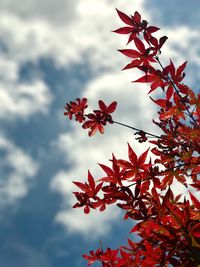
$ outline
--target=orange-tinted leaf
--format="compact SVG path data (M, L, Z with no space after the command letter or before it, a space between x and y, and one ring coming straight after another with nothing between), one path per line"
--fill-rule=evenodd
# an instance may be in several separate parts
M102 124L98 124L98 129L101 134L105 133L104 132L104 126Z
M139 12L136 11L134 14L133 19L134 17L134 22L139 23L141 22L141 14L140 16Z
M165 109L168 107L169 107L170 103L168 100L164 99L159 99L155 100L151 97L149 98L155 103L161 107Z
M88 133L88 134L91 138L97 131L97 127L95 127L91 128L91 129Z

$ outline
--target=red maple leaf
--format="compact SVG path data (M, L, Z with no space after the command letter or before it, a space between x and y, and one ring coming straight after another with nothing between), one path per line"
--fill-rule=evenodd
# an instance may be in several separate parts
M138 179L142 179L144 175L144 174L151 166L151 164L145 164L146 159L149 149L148 149L143 153L138 158L136 154L129 144L128 145L128 154L130 162L122 159L118 159L117 161L118 167L119 165L122 169L123 174L123 178L126 179L132 178L133 181Z

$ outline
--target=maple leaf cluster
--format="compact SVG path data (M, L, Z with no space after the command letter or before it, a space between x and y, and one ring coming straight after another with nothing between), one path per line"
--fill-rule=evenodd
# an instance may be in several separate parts
M86 114L84 110L88 107L86 98L81 99L77 97L76 101L71 101L65 105L66 112L64 112L65 117L66 115L71 120L75 116L75 120L82 124L82 128L87 129L89 129L89 133L88 131L89 136L93 136L97 131L101 133L102 135L104 132L104 127L109 121L109 123L113 123L112 117L111 115L115 110L117 105L116 101L112 102L108 107L102 100L99 100L99 109L97 110L93 110L93 113Z
M87 182L73 182L81 190L73 193L78 201L73 208L83 207L86 214L92 209L104 211L108 205L115 204L124 211L124 219L134 220L135 225L131 230L132 238L128 239L128 245L115 249L108 248L106 249L100 248L95 251L90 251L89 255L82 255L88 262L88 266L98 261L105 267L125 267L140 266L144 267L159 266L200 266L200 201L197 196L200 189L200 161L199 157L200 151L200 94L196 94L191 88L183 83L186 62L177 67L170 59L168 66L163 66L160 59L161 48L168 38L164 36L158 39L152 35L160 29L154 26L148 26L148 22L142 19L139 13L135 12L133 16L129 16L117 9L118 16L126 25L114 31L119 34L128 35L128 44L133 45L133 49L118 50L132 61L122 69L132 69L136 68L143 72L143 75L133 82L150 83L150 89L149 94L156 91L161 98L155 99L150 95L150 99L158 106L158 118L152 122L163 131L160 136L112 120L111 114L115 111L117 103L113 102L108 106L100 99L98 109L89 114L85 114L88 99L84 98L65 104L66 114L71 120L74 116L78 122L83 123L82 127L89 130L89 137L97 132L104 133L104 127L107 122L116 123L134 130L139 142L148 142L152 145L138 157L133 148L128 143L128 160L117 158L112 154L111 165L98 164L105 174L96 181L89 170ZM184 186L188 194L184 195L175 195L170 186L175 182L179 182ZM135 236L140 237L138 242L133 241Z

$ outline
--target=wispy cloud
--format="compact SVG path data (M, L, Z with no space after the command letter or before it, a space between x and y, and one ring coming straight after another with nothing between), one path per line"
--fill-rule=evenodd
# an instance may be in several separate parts
M0 119L8 120L9 119L23 118L27 118L34 114L39 112L46 113L50 104L52 100L52 96L48 89L48 88L44 82L39 80L36 80L30 83L15 83L11 82L0 81L0 99L1 103L0 110Z
M27 194L31 182L31 178L35 176L37 172L39 166L30 156L8 139L4 136L0 136L0 152L2 157L0 165L0 172L1 176L0 185L0 208L4 207L8 205L16 203L16 199L17 200L23 197Z

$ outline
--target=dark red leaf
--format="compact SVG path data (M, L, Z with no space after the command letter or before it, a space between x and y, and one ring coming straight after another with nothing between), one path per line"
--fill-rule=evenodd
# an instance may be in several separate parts
M164 43L165 43L168 38L169 37L164 36L160 38L159 43L160 47L162 47Z
M179 82L178 87L181 93L185 94L189 93L188 92L189 87L187 85L181 84Z
M89 185L92 190L93 192L95 188L95 182L93 177L90 172L89 170L88 173L88 181Z
M101 134L105 133L104 132L104 126L102 124L98 124L98 129Z
M177 71L177 75L180 76L185 68L187 63L187 62L186 60L183 64L178 67Z
M100 190L102 188L103 182L102 182L96 186L95 190L95 194L97 194Z
M145 163L146 159L149 149L149 147L145 152L140 155L138 159L138 165L143 165Z
M151 33L155 32L161 29L155 26L149 26L148 28L147 26L147 30L150 34Z
M133 30L133 28L131 27L122 27L113 31L114 32L120 34L128 34L132 32Z
M193 203L195 207L199 210L200 210L200 201L189 191L190 196Z
M139 12L136 11L134 14L133 19L134 17L134 22L139 23L141 22L141 14L140 16Z
M150 41L153 46L157 47L158 45L158 41L155 37L151 36Z
M88 190L88 186L80 182L77 182L73 181L73 183L83 191L84 191Z
M137 155L136 154L133 150L129 144L128 142L128 153L129 159L133 164L137 164Z
M105 210L106 206L105 203L103 203L100 208L99 210L101 211L101 212Z
M133 22L131 18L124 13L117 9L116 10L120 18L124 23L129 25L132 26L133 26Z
M135 59L137 60L134 60L130 63L125 66L122 70L130 69L133 68L137 67L141 64L141 60Z
M154 76L148 74L146 75L145 75L134 81L131 82L133 82L148 83L154 81L155 77L154 79Z
M134 40L136 46L138 50L144 54L145 52L145 46L141 40L139 38L135 37Z
M117 104L117 102L115 101L113 102L108 106L107 111L108 113L112 113L116 110Z
M103 101L101 100L99 100L98 105L99 103L99 107L101 110L105 110L107 107Z
M173 94L174 90L173 86L170 85L167 90L166 93L167 100L170 100Z
M84 209L84 213L86 214L90 213L90 209L89 206L85 206Z
M100 166L108 176L111 176L113 173L112 169L105 165L101 164L99 164Z
M132 58L137 58L141 56L141 55L138 51L130 49L125 49L121 50L117 50L126 56Z

